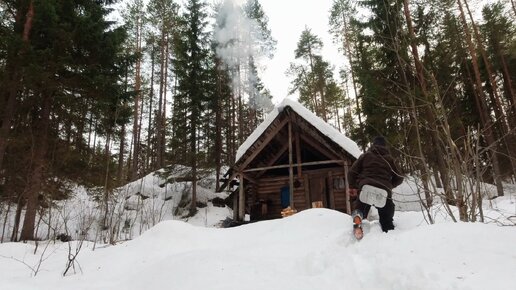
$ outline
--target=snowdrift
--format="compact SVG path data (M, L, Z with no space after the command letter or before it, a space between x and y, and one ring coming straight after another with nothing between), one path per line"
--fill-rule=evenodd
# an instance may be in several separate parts
M91 243L84 246L77 258L76 272L66 277L61 277L69 249L66 243L49 244L44 254L45 245L40 244L35 254L33 244L9 243L0 245L0 284L3 289L177 289L236 289L474 289L512 289L516 283L514 272L516 268L516 230L512 227L503 227L493 224L440 222L434 225L427 225L421 213L411 212L398 212L395 217L397 229L388 233L382 233L377 221L366 222L366 237L358 243L351 238L351 217L329 209L309 209L287 218L256 223L226 229L199 227L180 221L163 221L134 240L114 246L97 247L93 252ZM44 259L35 278L28 266L35 268L42 256Z

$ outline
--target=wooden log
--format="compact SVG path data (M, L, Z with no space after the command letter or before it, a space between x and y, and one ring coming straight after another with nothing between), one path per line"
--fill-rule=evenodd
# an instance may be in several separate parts
M346 161L338 159L334 159L332 160L317 161L311 162L307 162L299 164L297 163L291 165L293 166L304 166L321 165L335 163L342 164ZM244 170L244 172L249 172L266 170L275 169L286 168L290 167L290 164L281 164L283 165L279 165L264 167L256 168L252 168Z
M265 177L260 180L263 181L259 183L263 184L261 183L266 182L281 180L288 180L288 176L277 176L275 177Z
M348 171L348 164L344 165L345 183L345 190L346 208L346 212L349 214L351 214L351 206L349 192L348 172Z
M302 177L302 168L301 163L302 165L301 154L301 149L300 142L299 131L296 131L295 134L296 152L297 171L297 175L299 179Z
M319 143L321 142L325 142L322 140L318 140L319 142L314 141L310 138L308 136L302 135L301 134L301 139L308 144L316 149L330 159L339 158L339 154L338 154L327 146L323 146L327 148L320 147L322 143Z
M266 135L265 139L257 146L253 148L252 152L238 168L239 169L245 169L246 167L265 147L284 126L287 124L288 120L287 117L280 122L278 126L272 129L268 132L264 132ZM259 142L255 143L256 144Z
M271 160L268 161L266 167L269 167L277 161L283 154L288 148L288 144L286 142L276 153ZM256 178L260 178L266 171L265 169L263 170L257 174Z
M233 193L233 220L236 221L238 220L238 211L239 213L238 206L238 195L235 193Z
M288 134L289 154L289 183L290 203L291 208L295 208L294 203L294 195L293 190L294 192L293 179L293 156L292 135L292 121L290 118L288 125Z
M298 210L291 208L290 206L286 208L281 211L281 216L283 217L287 217L292 215L298 212L296 211Z
M309 183L309 178L307 174L305 174L304 177L304 186L305 200L306 206L308 209L311 202L310 196Z
M239 175L240 179L239 192L239 198L238 217L239 221L243 221L244 220L245 208L245 199L244 180L244 176L241 172Z
M334 190L333 179L333 175L332 171L329 171L328 174L327 183L329 187L328 189L329 193L329 208L334 209L335 209L335 201Z

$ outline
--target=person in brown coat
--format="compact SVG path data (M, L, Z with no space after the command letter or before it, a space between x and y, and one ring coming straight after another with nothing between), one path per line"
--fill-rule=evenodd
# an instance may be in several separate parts
M371 206L360 201L359 196L361 187L365 185L370 185L381 188L387 191L387 200L385 206L378 209L380 224L383 231L386 232L394 229L393 218L395 210L395 206L392 200L392 189L403 183L403 177L399 168L396 164L387 147L385 137L379 136L374 138L371 146L368 151L362 154L353 164L348 174L349 185L352 190L350 190L352 196L355 195L356 199L353 204L355 209L355 213L354 220L355 224L361 222L362 217L366 218ZM360 216L359 220L355 220L356 215Z

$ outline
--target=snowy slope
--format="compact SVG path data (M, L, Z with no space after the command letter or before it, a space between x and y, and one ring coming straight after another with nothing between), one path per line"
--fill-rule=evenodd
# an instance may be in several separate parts
M214 193L215 176L206 176L198 182L197 191L197 203L204 206L198 208L198 213L193 217L188 217L188 211L191 198L191 182L187 182L180 179L190 170L186 167L177 165L167 177L168 184L160 174L163 170L156 171L116 189L111 193L110 208L113 224L120 224L117 228L117 239L132 239L163 220L183 220L195 225L208 226L216 226L228 217L232 217L231 208L214 206L211 201L215 198L226 199L228 192ZM88 189L77 184L69 183L74 196L69 199L55 202L53 207L42 211L43 215L40 220L39 213L37 219L39 221L35 236L45 240L61 234L69 235L74 239L79 239L83 233L86 239L93 241L98 238L98 225L103 216L103 203L99 201L105 192L100 188ZM0 203L0 212L3 218L8 217L5 226L0 227L0 237L4 237L4 241L9 240L13 227L15 211L15 206L8 207L5 203Z
M350 238L351 217L329 209L310 209L287 218L250 224L226 229L199 227L180 221L163 221L134 240L113 246L98 246L93 252L91 244L84 245L77 259L76 275L72 272L66 277L62 277L68 251L68 243L49 244L43 256L44 260L35 278L27 266L36 267L46 244L40 243L36 255L32 244L8 243L0 245L0 283L2 289L169 289L258 289L478 289L514 289L516 262L516 227L477 223L454 223L438 218L436 225L427 225L421 212L397 212L395 219L397 229L386 234L381 232L377 221L366 222L366 237L359 243ZM505 197L499 201L499 208L509 212L514 210L514 197Z

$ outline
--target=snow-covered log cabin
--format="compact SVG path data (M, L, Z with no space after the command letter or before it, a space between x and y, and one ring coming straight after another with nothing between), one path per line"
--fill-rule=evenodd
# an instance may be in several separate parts
M297 211L315 207L324 207L350 213L349 198L347 194L348 183L346 179L348 169L361 153L357 144L294 100L284 99L266 118L238 149L235 163L226 174L226 179L220 190L233 190L233 198L234 220L243 220L245 214L250 214L250 221L277 218L281 217L281 211L288 207ZM236 190L227 184L238 184ZM235 179L239 181L231 183Z

